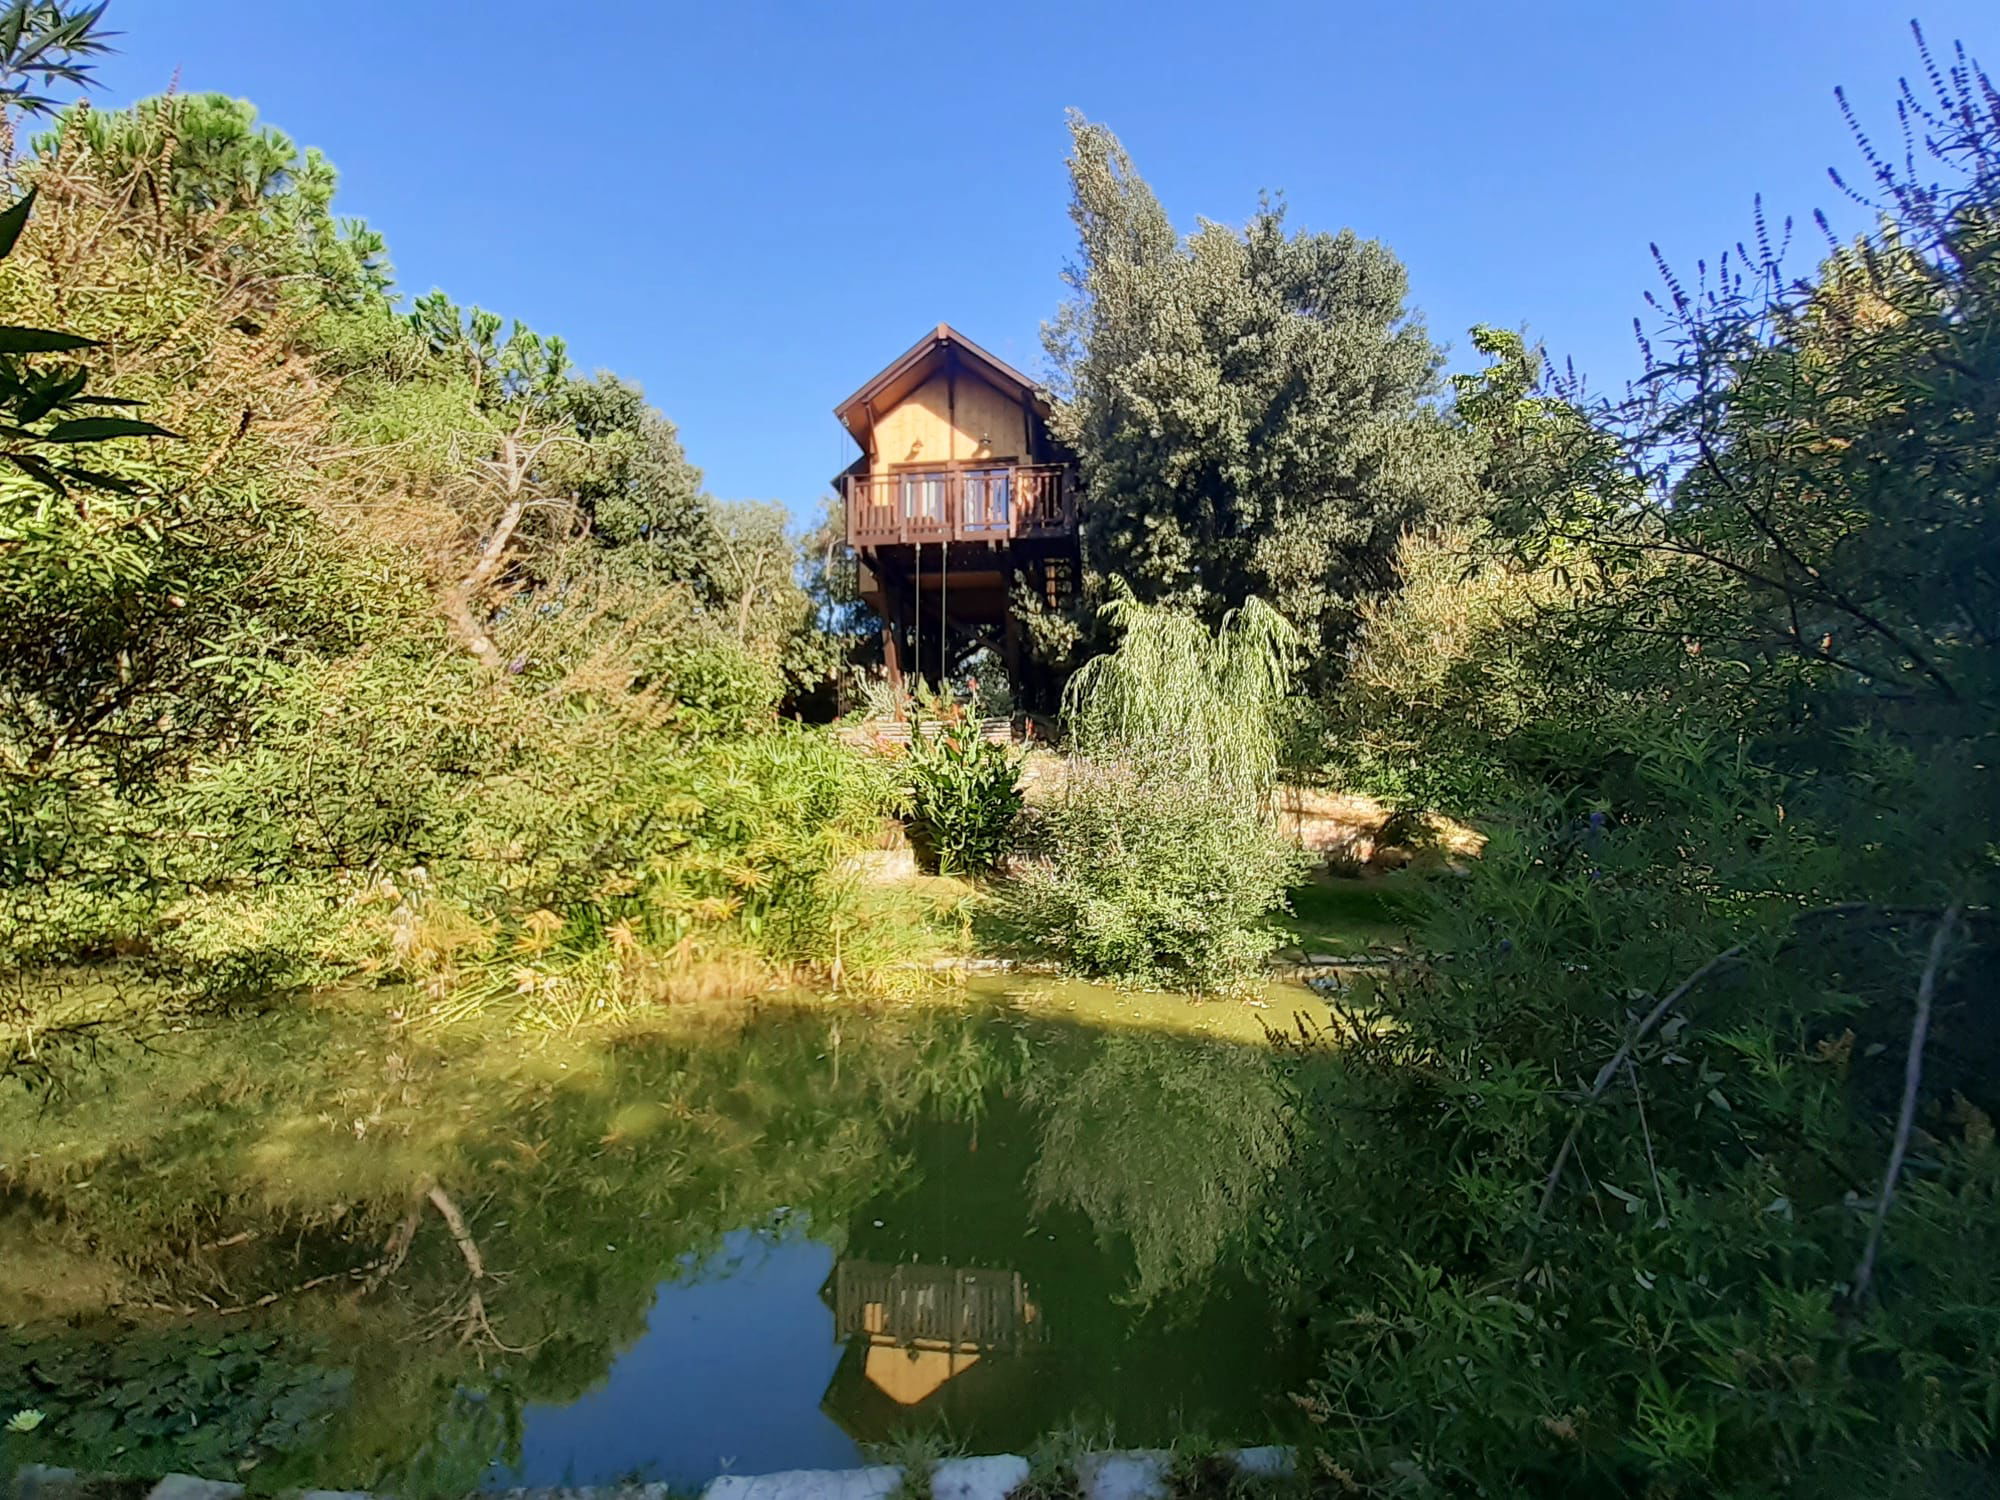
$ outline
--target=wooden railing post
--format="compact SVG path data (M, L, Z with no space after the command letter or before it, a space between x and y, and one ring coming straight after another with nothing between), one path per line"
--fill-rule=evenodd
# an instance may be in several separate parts
M965 468L877 475L850 474L843 478L847 540L858 548L929 542L1009 541L1057 536L1077 528L1078 496L1073 474L1065 467L1054 465L1014 465L969 471Z

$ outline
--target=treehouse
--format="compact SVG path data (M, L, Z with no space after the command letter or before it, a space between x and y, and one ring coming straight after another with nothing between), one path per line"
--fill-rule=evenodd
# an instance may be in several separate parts
M1017 689L1029 688L1016 591L1025 589L1049 604L1063 603L1075 585L1078 545L1076 463L1048 432L1049 401L1034 382L942 323L836 407L836 415L862 452L835 481L845 502L846 538L858 557L862 598L882 617L885 660L892 683L914 673L940 682L980 645L999 652Z

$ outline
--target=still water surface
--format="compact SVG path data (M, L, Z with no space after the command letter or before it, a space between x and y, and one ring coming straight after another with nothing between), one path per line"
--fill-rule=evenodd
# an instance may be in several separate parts
M146 1311L125 1293L52 1319L18 1298L9 1357L0 1345L0 1406L36 1404L49 1418L16 1456L215 1472L225 1456L255 1484L401 1485L407 1494L461 1482L594 1483L638 1475L690 1485L718 1473L857 1464L868 1445L931 1428L976 1451L1023 1450L1049 1431L1077 1423L1139 1445L1193 1430L1250 1444L1285 1435L1286 1399L1308 1373L1289 1307L1257 1263L1254 1222L1285 1150L1281 1085L1268 1052L1238 1040L1074 1023L997 995L957 1012L864 1014L823 1004L761 1007L695 1034L609 1043L600 1055L482 1074L464 1059L398 1060L406 1120L380 1102L360 1133L326 1105L327 1070L228 1104L202 1067L164 1070L120 1143L65 1142L78 1192L66 1213L112 1211L94 1195L113 1168L209 1201L162 1210L127 1194L127 1211L201 1226L192 1255L65 1268L72 1280L143 1282L185 1318ZM447 1187L493 1276L479 1284L481 1323L468 1314L465 1261L437 1216L406 1218L411 1172ZM186 1388L157 1433L119 1406L120 1359L136 1347ZM11 1182L0 1247L76 1245L50 1200ZM218 1320L201 1303L310 1279L347 1264L344 1280ZM406 1258L379 1275L358 1259L413 1222ZM317 1045L350 1046L355 1069L385 1065L374 1046L335 1026ZM259 1416L230 1430L220 1408ZM269 1038L297 1058L300 1037Z

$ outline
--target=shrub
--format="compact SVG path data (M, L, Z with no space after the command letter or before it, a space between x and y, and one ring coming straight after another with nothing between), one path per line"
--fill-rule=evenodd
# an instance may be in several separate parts
M1306 856L1277 833L1267 812L1281 749L1280 717L1296 655L1297 633L1274 611L1254 598L1212 632L1191 616L1125 598L1105 607L1105 619L1124 633L1117 650L1095 658L1075 675L1065 696L1066 721L1075 750L1062 798L1044 815L1037 862L1009 892L1008 907L1024 934L1080 974L1205 993L1241 988L1280 940L1267 920L1308 866Z
M671 687L684 726L695 733L736 734L772 722L784 687L782 670L773 662L764 660L734 642L719 638L695 643L675 653L668 664Z
M1629 401L1575 406L1565 390L1523 383L1519 341L1489 340L1518 373L1461 387L1461 413L1495 424L1495 469L1518 565L1487 585L1584 573L1538 608L1496 610L1412 573L1425 595L1375 621L1356 687L1412 688L1399 734L1497 782L1508 795L1481 861L1439 896L1425 959L1389 976L1365 1015L1336 1005L1330 1069L1299 1069L1302 1186L1288 1255L1324 1308L1324 1376L1300 1402L1324 1434L1320 1468L1354 1494L1923 1495L1991 1493L2000 1395L2000 1177L1991 996L1996 968L1993 745L2000 739L1992 487L2000 325L1994 213L2000 134L1992 84L1960 55L1948 71L1923 57L1935 102L1905 86L1898 115L1924 123L1907 153L1866 152L1884 225L1800 282L1766 261L1670 290ZM1919 132L1946 180L1913 181Z
M1063 797L1043 815L1035 852L1041 856L1007 890L1009 915L1022 931L1073 971L1086 976L1207 994L1237 990L1253 980L1282 935L1268 919L1285 905L1285 891L1305 875L1309 857L1276 832L1253 805L1210 783L1154 774L1114 762L1073 761Z
M1398 548L1399 591L1364 607L1355 649L1329 721L1316 726L1334 775L1345 785L1397 803L1463 815L1489 806L1506 794L1508 774L1494 747L1551 722L1557 689L1525 657L1532 642L1524 628L1538 606L1557 601L1565 591L1551 574L1524 569L1502 555L1480 527L1407 534Z
M544 955L557 962L610 948L692 951L737 944L780 963L819 958L831 950L830 933L846 902L837 867L879 825L890 791L879 768L819 731L790 727L756 735L691 743L670 729L588 734L488 779L467 811L463 845L432 869L439 885L505 933L512 958Z
M992 870L1008 851L1023 804L1018 760L1009 747L981 739L975 726L964 723L927 727L913 718L910 751L907 762L910 830L920 856L928 866L944 874L980 874Z
M1393 1495L1416 1472L1447 1494L1923 1494L1983 1492L1960 1462L1991 1450L1998 1276L1988 1247L2000 1221L1989 1036L1972 997L1991 981L1992 958L1961 942L1946 949L1919 1116L1925 1152L1896 1199L1873 1296L1857 1288L1902 1077L1911 999L1937 919L1914 908L1815 906L1778 893L1823 888L1836 852L1782 804L1783 785L1699 745L1662 745L1641 763L1613 817L1561 796L1516 809L1463 879L1434 889L1427 962L1390 976L1367 1015L1338 1006L1324 1067L1301 1068L1296 1128L1324 1149L1299 1152L1284 1200L1296 1219L1283 1256L1322 1305L1323 1374L1302 1397L1332 1463L1368 1494ZM1674 994L1682 998L1651 1030L1643 1021Z

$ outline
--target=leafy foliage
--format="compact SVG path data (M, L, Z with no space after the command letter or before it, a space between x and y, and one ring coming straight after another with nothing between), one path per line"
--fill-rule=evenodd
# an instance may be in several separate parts
M246 100L208 92L155 96L122 111L105 112L79 106L63 113L34 147L45 160L88 154L105 178L145 180L151 208L183 235L239 245L290 281L282 296L329 308L357 310L380 298L390 285L383 240L360 221L336 219L332 209L338 174L319 151L299 149L286 134L258 121L256 109Z
M45 114L54 108L54 100L32 90L62 84L89 84L95 58L109 51L112 34L100 28L109 0L93 5L76 3L72 0L9 0L0 10L0 109L26 116Z
M165 1472L237 1472L313 1440L345 1399L352 1372L315 1363L312 1349L289 1345L273 1333L215 1329L132 1334L117 1342L74 1340L53 1345L15 1335L0 1343L0 1407L33 1409L45 1414L29 1437L12 1440L26 1453L29 1444L100 1471L152 1477Z
M1076 760L1069 765L1060 798L1040 811L1026 863L1004 892L1012 923L1074 973L1134 985L1212 994L1238 991L1255 980L1282 936L1270 917L1284 906L1286 890L1305 874L1307 857L1275 831L1254 806L1225 791L1115 762Z
M10 317L49 321L58 307L124 372L125 397L161 414L186 440L170 443L104 442L92 465L105 476L55 473L60 491L25 475L0 483L0 520L11 543L0 562L0 789L8 826L8 883L44 891L49 880L117 878L133 845L110 830L141 832L118 806L144 803L150 790L238 730L249 707L314 637L337 650L369 615L351 586L368 553L339 553L305 508L300 450L324 418L323 401L277 358L286 341L256 267L222 250L157 239L139 221L105 232L127 185L81 162L36 171L37 214L0 270L0 296Z
M665 954L731 961L737 988L836 951L854 920L835 866L889 805L876 769L774 727L782 696L827 676L839 655L802 586L781 513L712 501L669 425L632 385L575 377L561 341L437 293L395 306L379 237L334 212L335 172L233 99L206 94L152 99L123 112L66 111L11 170L32 193L6 221L0 314L16 331L0 362L16 478L0 485L0 964L37 968L117 957L173 994L231 1003L355 975L423 979L437 999L567 1014L678 995ZM161 425L103 412L75 358L117 367L121 403L142 403ZM6 1042L33 1045L34 1014Z
M1309 751L1292 751L1330 766L1338 780L1396 804L1463 815L1490 811L1526 784L1572 783L1618 744L1598 734L1607 724L1612 734L1642 711L1632 695L1604 680L1590 656L1548 636L1546 611L1570 604L1584 586L1553 562L1525 565L1484 525L1407 534L1399 550L1400 589L1366 608L1334 712L1308 727L1316 742Z
M0 459L47 488L62 494L69 483L117 491L130 491L128 482L114 475L84 467L67 459L80 446L123 437L174 436L155 424L135 418L84 414L96 408L138 405L124 398L85 394L91 374L85 365L36 363L31 356L73 352L95 347L95 341L77 334L33 327L0 326L0 412L8 445L0 450ZM0 260L12 254L33 207L35 194L32 190L0 215ZM25 525L21 535L8 538L17 545L29 539Z
M1325 1434L1324 1470L1362 1493L1974 1493L1990 1483L2000 1344L1989 1242L1996 1229L1991 1025L1972 999L1992 982L1995 806L1987 766L1999 725L1990 572L1995 474L1993 234L2000 124L1991 87L1967 60L1933 67L1930 98L1906 87L1901 111L1929 140L1940 182L1867 146L1882 226L1798 282L1783 277L1766 227L1694 291L1669 274L1647 376L1630 400L1594 403L1539 375L1519 341L1483 336L1494 365L1459 388L1500 502L1491 529L1454 547L1413 542L1414 592L1370 620L1354 675L1358 707L1417 791L1489 808L1494 836L1477 866L1435 896L1426 958L1335 1019L1336 1081L1301 1089L1302 1116L1348 1149L1309 1155L1290 1251L1324 1302L1325 1377L1303 1400ZM1337 1220L1352 1251L1336 1262L1313 1249Z
M1066 721L1074 748L1057 799L1040 813L1028 863L1007 895L1014 922L1078 974L1206 992L1239 989L1253 978L1279 938L1268 919L1306 868L1307 859L1274 828L1268 805L1283 731L1281 713L1296 654L1296 633L1275 611L1254 598L1212 632L1189 615L1126 598L1107 607L1106 615L1123 633L1117 650L1094 659L1073 677L1066 698Z
M1300 630L1313 649L1309 671L1331 682L1360 605L1393 584L1396 538L1413 521L1461 513L1476 500L1470 446L1428 403L1441 357L1408 309L1405 271L1388 249L1352 234L1287 234L1282 204L1265 201L1241 231L1207 221L1183 240L1109 129L1072 115L1070 165L1079 255L1067 278L1075 296L1044 335L1058 375L1057 429L1082 458L1086 554L1093 571L1120 580L1142 600L1191 611L1212 625L1252 597L1263 597Z
M640 388L602 372L591 380L572 380L563 402L588 450L588 471L576 482L577 501L588 513L591 534L620 566L646 569L671 579L699 577L712 562L712 519L698 469L688 462L674 425L648 405Z
M1018 758L1007 745L986 741L962 710L948 720L931 725L913 715L909 752L902 765L907 777L911 830L919 855L942 874L979 875L993 870L1011 847L1023 804Z
M1269 795L1277 770L1282 704L1299 657L1297 632L1261 599L1251 599L1211 631L1192 616L1125 597L1104 606L1104 619L1119 634L1118 648L1093 658L1074 674L1065 692L1066 725L1076 750L1083 755L1123 758L1258 804Z

